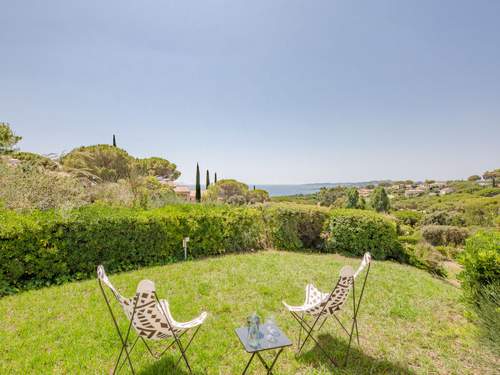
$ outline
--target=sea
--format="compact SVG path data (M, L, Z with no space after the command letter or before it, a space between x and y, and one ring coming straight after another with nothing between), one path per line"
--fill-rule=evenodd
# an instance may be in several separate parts
M256 189L262 189L267 191L269 195L274 197L278 196L297 195L303 195L312 194L318 192L322 187L331 188L339 186L356 187L362 187L371 184L377 184L382 181L367 181L363 182L353 182L331 183L320 183L298 184L255 184ZM253 189L254 184L248 184L249 188ZM187 185L192 189L194 189L194 185Z

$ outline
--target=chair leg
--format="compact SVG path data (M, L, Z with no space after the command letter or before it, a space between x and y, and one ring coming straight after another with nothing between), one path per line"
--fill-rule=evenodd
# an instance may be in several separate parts
M300 325L299 330L298 340L297 345L297 351L299 350L300 346L302 330L303 330L302 325ZM302 313L301 320L302 321L304 321L304 313Z
M302 344L297 354L298 355L302 349L309 338L310 338L316 343L318 347L322 352L330 361L334 366L337 366L337 363L335 361L326 351L316 339L312 334L313 330L314 330L314 326L317 322L319 318L319 316L315 321L315 323L311 326L309 326L305 320L301 320L298 316L298 315L292 312L291 313L291 314L297 321L301 326L307 334L307 335Z
M197 333L201 326L198 326L195 331L192 335L184 349L184 353L186 353L189 347ZM177 366L182 357L183 356L179 357L176 363L176 367ZM183 335L179 336L179 340L180 342L180 337Z

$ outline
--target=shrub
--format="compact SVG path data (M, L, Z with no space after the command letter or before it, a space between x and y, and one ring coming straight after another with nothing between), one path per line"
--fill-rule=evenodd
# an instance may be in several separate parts
M262 248L264 243L262 218L258 210L247 208L213 207L192 205L172 206L150 211L98 206L89 206L64 214L53 212L20 215L7 211L0 211L0 284L8 282L3 291L57 283L70 279L78 279L93 275L98 264L103 263L111 272L167 262L182 256L182 238L190 236L189 255L195 257Z
M323 240L321 236L325 223L330 215L327 209L304 205L294 204L274 204L262 206L264 220L267 230L268 245L279 249L292 250L315 248L322 248Z
M23 162L28 163L34 166L39 166L49 170L56 170L60 167L56 162L49 158L35 153L27 152L15 152L10 156L15 159L21 160Z
M429 244L421 243L406 243L403 249L405 262L411 265L425 270L440 277L446 277L447 273L442 264L442 256L437 252Z
M437 225L430 225L422 227L422 235L426 241L435 246L444 245L454 245L456 246L464 244L466 238L468 237L469 233L467 229L453 226Z
M384 216L373 212L349 209L339 209L333 211L329 219L326 232L326 249L335 252L341 252L356 256L362 256L364 252L369 251L375 259L385 259L390 258L402 260L402 247L397 237L396 226L391 220Z
M423 216L422 212L417 211L407 210L400 210L402 211L397 211L393 213L393 214L399 222L413 227L419 224Z
M84 188L77 179L70 175L62 173L47 171L42 168L30 165L24 165L16 167L6 165L0 162L0 201L2 201L5 208L22 211L39 210L46 210L54 208L73 208L78 207L87 203L87 197Z
M491 187L487 188L484 188L476 192L476 195L483 197L492 197L496 196L500 194L500 188L496 187Z
M460 260L464 267L461 277L463 281L463 287L470 296L474 298L479 290L481 286L489 285L495 282L500 282L500 232L496 231L487 232L480 231L466 241L465 248Z
M469 305L475 313L478 322L482 330L483 335L499 348L500 346L500 339L498 335L500 324L500 302L499 298L500 292L500 232L496 231L488 232L482 231L477 233L466 241L465 249L460 258L460 262L464 265L464 269L460 275L464 292L464 296Z

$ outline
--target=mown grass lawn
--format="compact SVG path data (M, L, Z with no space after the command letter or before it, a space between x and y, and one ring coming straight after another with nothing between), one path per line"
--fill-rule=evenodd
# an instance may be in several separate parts
M197 374L240 374L248 358L234 333L235 328L244 324L247 316L255 310L263 316L273 314L279 324L292 340L296 340L297 325L282 307L281 300L297 304L302 303L305 283L312 282L325 291L329 291L336 280L341 266L345 264L358 265L358 260L340 256L270 251L226 256L144 269L110 276L111 281L126 296L132 295L138 282L145 278L155 280L159 297L168 299L176 320L188 320L204 309L210 314L189 351L190 361ZM483 374L494 373L500 366L500 358L476 341L474 327L465 320L459 300L460 290L420 270L389 262L375 262L372 267L359 322L361 347L355 345L347 368L333 369L312 342L307 345L303 355L296 359L293 348L286 349L275 369L277 374L375 374L398 373ZM23 293L0 299L0 373L38 374L108 374L113 366L118 347L116 334L99 290L96 279ZM133 355L136 370L142 374L186 373L184 366L175 372L171 365L178 352L169 352L157 363L148 356L142 345ZM319 339L340 359L347 345L346 338L332 321L323 327ZM254 373L264 373L257 360L253 362Z

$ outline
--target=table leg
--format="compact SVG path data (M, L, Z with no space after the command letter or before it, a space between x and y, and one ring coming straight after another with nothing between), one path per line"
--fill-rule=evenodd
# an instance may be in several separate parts
M283 348L281 348L277 353L273 360L270 367L262 357L258 351L257 354L257 355L259 359L263 365L266 369L267 370L267 374L272 374L272 370L274 367L276 363L278 358L282 352L283 350Z
M242 374L243 375L245 375L255 355L255 351L251 356L250 359L247 364Z

